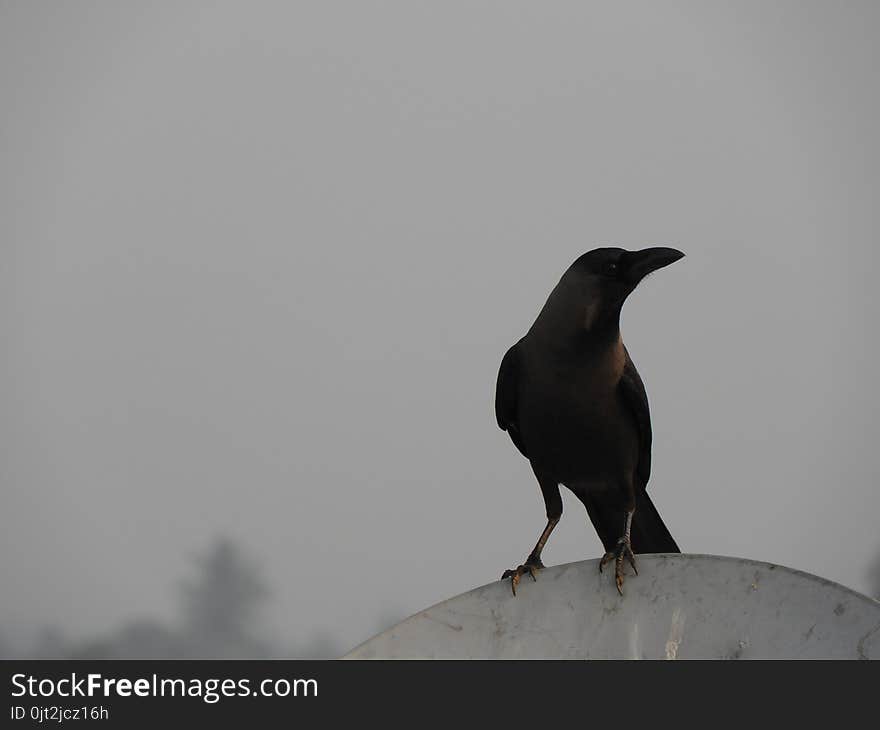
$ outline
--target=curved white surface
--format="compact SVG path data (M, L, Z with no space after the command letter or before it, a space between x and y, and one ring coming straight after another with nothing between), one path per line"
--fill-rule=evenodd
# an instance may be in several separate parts
M819 577L773 564L720 556L673 554L637 556L639 575L627 574L623 597L619 596L607 568L600 576L597 559L548 568L539 572L537 582L524 577L513 597L508 580L491 583L428 608L357 647L344 658L494 658L635 659L759 659L880 658L880 602Z

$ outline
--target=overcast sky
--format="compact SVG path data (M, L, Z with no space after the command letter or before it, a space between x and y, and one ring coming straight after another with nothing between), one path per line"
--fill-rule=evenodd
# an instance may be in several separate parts
M267 626L291 640L325 629L350 646L372 634L379 615L408 613L493 579L525 558L544 524L543 501L527 463L494 423L494 384L500 358L529 326L560 275L576 256L598 245L675 245L688 258L646 280L624 307L622 334L647 386L655 424L652 496L683 551L750 557L800 568L866 591L880 545L877 249L880 181L880 7L877 3L649 2L52 3L0 0L0 484L0 629L18 634L48 623L85 636L140 614L169 615L191 559L219 534L229 535L261 563L273 592ZM580 503L566 492L565 513L543 556L548 565L599 556L602 549Z

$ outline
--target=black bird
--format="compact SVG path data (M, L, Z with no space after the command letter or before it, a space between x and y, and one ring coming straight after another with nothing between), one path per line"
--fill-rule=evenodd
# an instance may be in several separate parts
M563 512L559 484L565 485L582 501L606 551L598 569L614 558L616 587L622 595L625 558L637 573L634 553L680 552L645 490L650 476L652 434L647 395L641 379L621 339L619 324L623 302L646 275L685 256L676 249L659 247L632 252L617 248L598 248L579 257L562 276L528 333L507 351L501 363L496 388L496 417L500 429L507 431L515 446L530 462L544 497L548 523L524 564L503 573L502 580L510 578L514 594L521 577L543 567L540 554Z

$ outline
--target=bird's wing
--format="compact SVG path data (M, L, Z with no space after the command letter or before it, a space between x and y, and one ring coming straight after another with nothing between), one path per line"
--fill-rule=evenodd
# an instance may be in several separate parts
M528 458L519 428L518 417L518 402L519 380L521 373L521 356L519 342L510 348L503 357L499 370L496 388L495 408L497 423L502 430L507 431L514 444L523 455Z
M650 477L652 436L649 406L646 391L641 378L626 349L624 348L626 356L624 370L618 384L618 391L634 419L637 426L639 440L638 463L636 469L637 487L644 489Z

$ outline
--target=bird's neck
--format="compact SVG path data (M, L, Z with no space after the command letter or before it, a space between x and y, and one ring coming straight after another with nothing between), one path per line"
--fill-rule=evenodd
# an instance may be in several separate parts
M582 288L563 279L551 293L528 333L530 339L550 349L570 352L602 350L613 346L620 341L620 320L621 306L607 307L598 296L583 292Z

